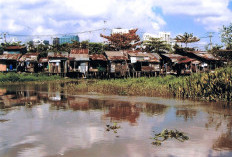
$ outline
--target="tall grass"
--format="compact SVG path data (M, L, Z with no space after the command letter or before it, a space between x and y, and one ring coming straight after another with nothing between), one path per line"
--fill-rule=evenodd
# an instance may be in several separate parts
M11 72L13 73L0 73L0 83L11 82L21 82L38 81L49 81L62 79L62 77L56 75L50 76L45 75L41 74L34 74L24 73L20 74L16 73Z
M172 93L174 96L189 98L187 97L198 98L203 98L207 100L213 101L220 100L225 100L230 101L232 98L232 70L231 66L226 68L222 68L217 70L213 73L209 73L195 74L177 81L177 82L169 84L169 89Z
M70 84L69 88L70 92L76 93L77 92L97 92L107 94L128 95L151 96L166 96L170 95L178 97L187 98L201 98L212 101L223 100L230 101L232 98L232 81L231 83L232 75L232 70L231 66L226 68L222 68L217 70L213 73L206 73L194 74L190 76L184 76L178 77L170 75L169 76L161 77L162 76L157 77L147 78L143 77L139 78L135 78L108 80L99 80L83 81L77 85Z

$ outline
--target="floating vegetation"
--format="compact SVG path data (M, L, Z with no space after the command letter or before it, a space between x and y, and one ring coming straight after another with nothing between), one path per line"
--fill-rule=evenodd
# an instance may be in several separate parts
M163 142L169 139L170 138L174 138L181 142L183 142L189 139L188 135L187 137L183 132L180 132L176 130L175 131L173 130L168 130L166 129L164 130L160 133L154 135L156 136L152 138L152 139L156 140L152 142L153 145L160 146L162 143Z
M106 127L106 131L111 131L111 130L115 133L117 133L117 130L120 128L122 128L116 124L118 123L114 123L113 125L106 125L107 129Z
M8 119L0 119L0 121L1 123L9 121Z

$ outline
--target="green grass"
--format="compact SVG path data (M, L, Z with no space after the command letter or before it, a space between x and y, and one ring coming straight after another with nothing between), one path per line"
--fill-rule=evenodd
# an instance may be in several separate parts
M194 74L190 76L184 76L178 77L170 75L164 77L158 76L160 77L144 78L146 77L137 78L102 80L91 80L83 81L77 85L70 84L68 88L72 93L83 92L97 92L107 94L143 96L172 96L184 98L200 98L211 101L216 101L221 100L230 101L232 98L232 70L231 66L226 68L222 68L217 70L213 73L204 73Z
M13 73L0 73L0 83L11 82L21 82L38 81L45 81L60 80L64 78L61 77L56 75L50 76L45 75L41 74L37 74L21 73L22 74L15 73L11 72Z

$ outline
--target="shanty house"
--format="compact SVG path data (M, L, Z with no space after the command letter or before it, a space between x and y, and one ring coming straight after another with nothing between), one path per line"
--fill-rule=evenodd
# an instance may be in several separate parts
M192 71L192 62L198 63L197 62L197 61L186 56L184 56L176 54L162 54L163 61L162 70L167 73L177 73L177 75L184 74L190 74Z
M49 60L48 57L42 57L44 58L40 58L39 61L38 68L40 72L48 72L49 71L49 67L48 64Z
M95 76L100 74L104 75L107 71L107 61L106 57L102 54L92 54L91 56L90 54L89 70L89 74L91 75L95 75Z
M126 75L129 71L128 65L127 61L128 63L128 57L126 53L127 52L121 51L106 51L105 54L107 58L109 66L109 70L108 68L109 73L114 74L114 76L126 76Z
M49 52L48 55L48 59L49 73L66 74L68 71L68 52Z
M154 53L149 53L137 51L128 51L128 55L130 59L130 64L133 72L135 71L146 72L144 73L151 72L159 72L160 70L160 62L161 58L158 54Z
M4 47L4 52L2 53L7 54L25 54L27 51L25 46L6 46L8 47Z
M199 61L199 63L197 67L196 65L197 71L208 71L213 70L218 67L222 65L223 63L223 61L218 58L207 52L201 51L187 51L189 52L185 52L184 55L185 55L198 61Z
M88 64L90 60L89 57L89 50L87 49L71 49L69 57L70 63L70 72L77 72L84 75L85 76L87 75L88 71Z
M4 47L4 51L2 55L0 55L0 71L17 71L18 64L18 60L22 55L22 54L26 53L26 47L24 46L6 46L8 47Z
M4 54L0 55L0 71L4 72L9 71L17 71L18 61L18 60L21 56L21 54Z
M23 56L21 56L19 60L18 71L33 72L38 72L38 62L40 54L38 53L28 53L24 54Z

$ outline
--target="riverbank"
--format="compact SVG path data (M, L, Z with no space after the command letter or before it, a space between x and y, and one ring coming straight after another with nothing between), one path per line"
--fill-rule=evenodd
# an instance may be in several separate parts
M171 96L183 98L202 99L212 101L231 101L232 97L232 67L228 67L226 68L221 68L212 73L204 73L194 74L190 76L184 76L178 77L170 75L162 77L161 76L157 77L147 78L143 77L141 78L137 78L102 80L86 80L82 81L78 84L70 84L65 88L68 88L70 92L74 94L80 92L96 92L106 94L126 95L131 96Z
M53 81L66 80L66 79L57 75L53 75L49 76L43 74L39 74L23 73L17 73L12 72L8 73L0 73L0 84L4 84L21 83L36 82Z

